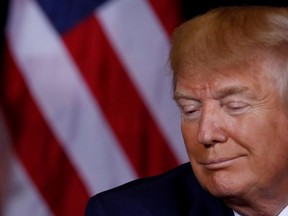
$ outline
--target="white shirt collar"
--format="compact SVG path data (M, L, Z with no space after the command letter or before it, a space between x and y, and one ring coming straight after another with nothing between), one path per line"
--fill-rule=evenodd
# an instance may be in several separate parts
M233 210L234 216L242 216L240 215L236 212Z
M280 213L278 216L287 216L288 214L288 206L286 206Z
M287 206L277 215L280 216L287 216L288 214L288 206ZM237 212L233 211L234 215L235 216L242 216L237 213Z

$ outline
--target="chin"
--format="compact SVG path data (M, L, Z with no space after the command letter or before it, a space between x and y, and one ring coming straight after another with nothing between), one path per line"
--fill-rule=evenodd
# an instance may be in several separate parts
M210 176L205 176L205 178L199 180L203 187L213 195L216 197L224 198L225 197L230 197L241 196L242 193L247 190L247 185L243 179L244 178L239 178L236 176L232 176L228 174L223 172L224 173L218 173L214 175Z
M206 187L206 190L210 192L213 196L217 197L222 198L230 197L239 196L240 191L239 190L235 190L235 187L231 187L226 185L220 184L216 184L218 185L210 185Z

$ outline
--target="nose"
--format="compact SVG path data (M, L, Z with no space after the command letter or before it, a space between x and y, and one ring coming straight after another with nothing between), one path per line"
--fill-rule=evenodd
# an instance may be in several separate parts
M205 147L209 147L213 146L218 143L223 143L227 141L227 134L226 134L223 122L224 121L218 113L214 110L209 110L211 111L202 112L202 115L200 119L197 136L197 140L201 145L202 143Z

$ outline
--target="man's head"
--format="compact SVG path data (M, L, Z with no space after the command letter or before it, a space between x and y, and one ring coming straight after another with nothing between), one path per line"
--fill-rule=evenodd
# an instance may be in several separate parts
M221 8L210 12L185 23L177 29L173 39L170 57L174 80L174 97L182 112L182 118L181 127L187 151L195 174L201 185L214 195L222 198L233 207L258 205L257 200L263 204L273 213L277 212L283 205L287 205L288 183L288 107L287 103L288 59L288 9L261 7L233 7L231 8ZM246 212L242 208L240 212Z

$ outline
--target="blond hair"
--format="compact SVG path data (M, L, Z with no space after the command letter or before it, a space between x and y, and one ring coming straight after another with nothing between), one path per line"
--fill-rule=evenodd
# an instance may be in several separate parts
M170 51L170 63L173 73L173 82L175 87L179 67L185 62L189 62L194 68L222 66L235 64L239 64L243 62L248 61L252 54L258 55L264 52L271 53L284 59L285 64L284 69L279 77L280 92L283 99L288 95L288 8L284 8L263 6L245 6L241 7L220 7L198 16L184 23L179 27L175 31L172 38L172 45Z

